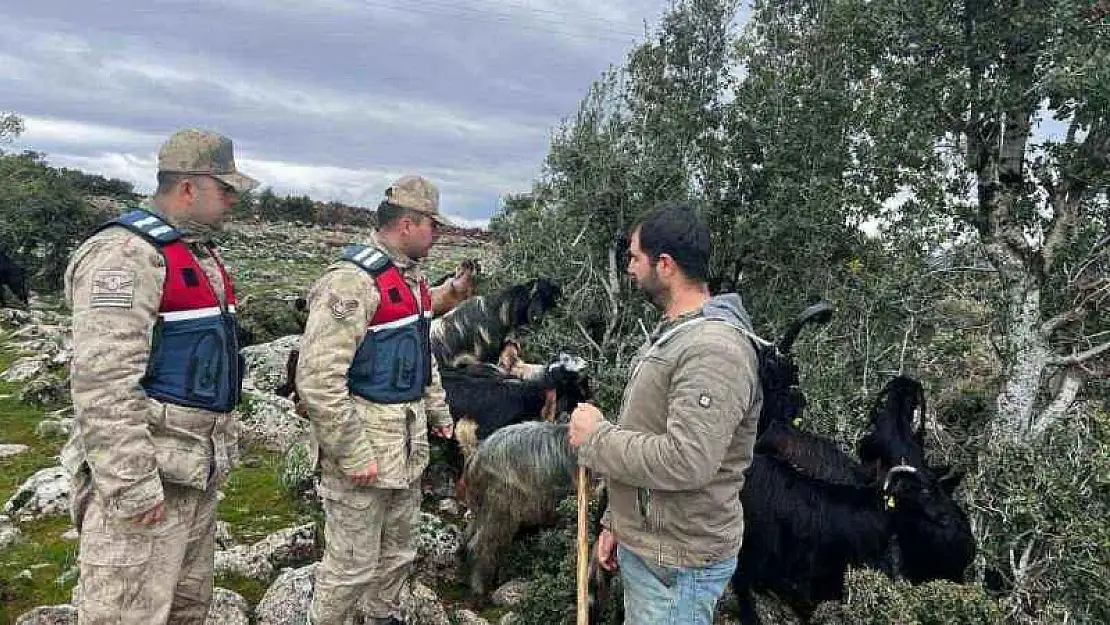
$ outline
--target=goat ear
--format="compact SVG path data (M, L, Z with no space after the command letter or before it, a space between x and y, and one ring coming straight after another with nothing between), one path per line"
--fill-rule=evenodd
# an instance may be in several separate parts
M949 496L951 497L956 489L962 481L965 476L965 472L956 472L938 479L940 488Z

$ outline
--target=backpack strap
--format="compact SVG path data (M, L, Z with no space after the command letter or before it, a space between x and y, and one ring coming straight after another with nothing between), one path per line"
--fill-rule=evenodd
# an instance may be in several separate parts
M392 262L384 251L371 246L352 244L344 247L342 253L342 259L354 263L373 276L377 276L392 266Z

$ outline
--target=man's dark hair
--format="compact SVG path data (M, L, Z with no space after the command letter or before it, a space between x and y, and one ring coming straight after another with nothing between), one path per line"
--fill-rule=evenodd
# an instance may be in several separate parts
M670 203L658 206L642 216L632 230L639 229L639 241L641 249L654 261L662 254L667 254L672 257L688 280L705 283L708 278L708 268L711 251L710 231L706 222L694 207L688 204Z
M420 213L391 203L387 200L383 200L379 205L377 209L376 218L378 228L387 228L392 226L397 223L400 219L407 216L414 222L418 224L427 216Z
M181 181L187 179L197 178L201 175L175 172L167 172L159 171L157 174L157 187L155 195L164 195L168 193Z

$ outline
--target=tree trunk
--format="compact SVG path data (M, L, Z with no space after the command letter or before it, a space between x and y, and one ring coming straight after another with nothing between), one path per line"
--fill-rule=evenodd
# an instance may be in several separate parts
M1040 286L1033 277L1023 272L1012 272L1009 277L1007 293L1008 320L1005 329L1006 362L1005 383L996 401L997 414L991 427L991 444L999 445L1009 443L1021 444L1029 442L1035 435L1032 426L1036 399L1050 354L1046 340L1040 329L1042 323Z

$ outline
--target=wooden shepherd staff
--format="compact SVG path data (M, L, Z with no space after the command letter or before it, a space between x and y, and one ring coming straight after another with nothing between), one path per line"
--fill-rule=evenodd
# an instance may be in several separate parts
M579 465L577 471L577 554L577 625L588 625L588 611L587 572L589 553L587 530L588 499L587 492L587 470L585 466Z

